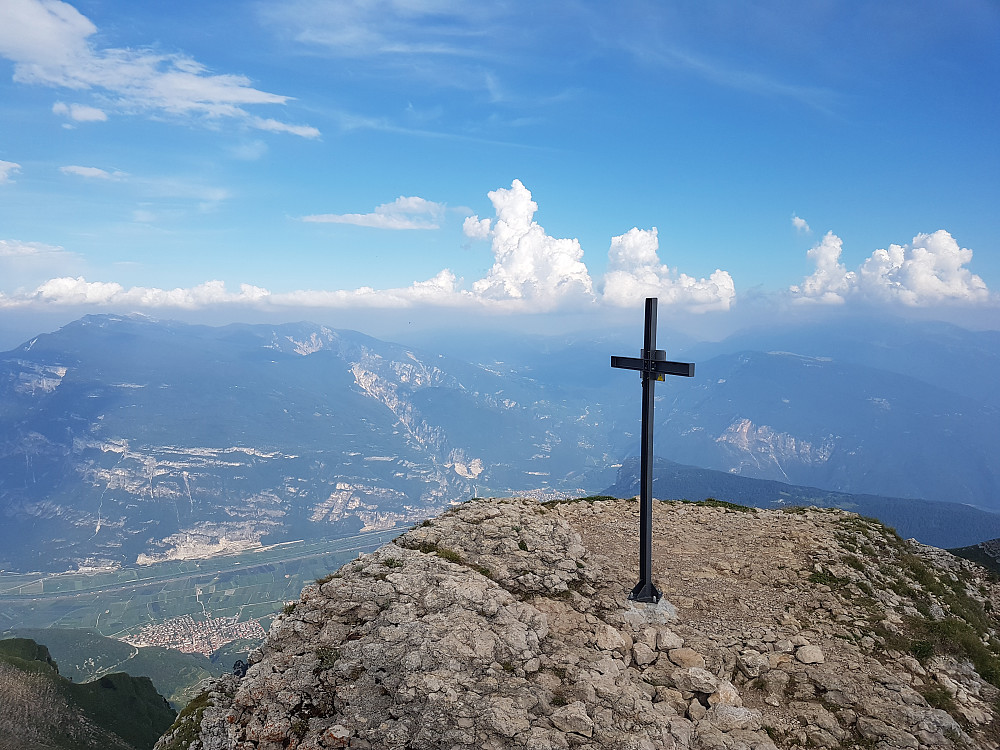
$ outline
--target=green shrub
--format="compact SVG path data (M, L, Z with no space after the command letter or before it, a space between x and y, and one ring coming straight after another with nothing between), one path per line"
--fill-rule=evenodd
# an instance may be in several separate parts
M464 563L462 556L456 551L446 548L436 546L435 553L439 557L453 563L460 564Z

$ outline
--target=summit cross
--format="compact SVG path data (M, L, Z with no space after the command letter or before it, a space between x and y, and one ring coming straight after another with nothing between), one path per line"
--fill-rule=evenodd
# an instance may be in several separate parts
M611 367L640 371L642 387L641 441L640 464L640 518L639 581L628 596L630 600L648 603L657 603L662 595L652 581L651 560L652 528L653 415L655 382L665 380L665 375L694 377L694 364L666 361L666 351L656 349L657 298L645 298L645 318L644 345L639 358L611 356Z

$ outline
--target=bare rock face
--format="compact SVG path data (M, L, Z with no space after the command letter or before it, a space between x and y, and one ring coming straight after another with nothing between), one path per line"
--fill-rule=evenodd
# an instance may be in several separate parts
M161 739L157 750L255 750L342 748L559 748L771 750L778 747L991 748L997 689L980 675L976 665L992 663L981 632L975 659L934 641L935 625L979 612L975 627L991 628L992 588L971 565L933 549L905 545L876 524L842 512L754 513L676 503L657 504L654 522L654 569L666 598L657 605L635 604L626 598L634 582L636 502L538 504L531 499L467 502L305 589L293 611L278 618L245 678L224 677Z

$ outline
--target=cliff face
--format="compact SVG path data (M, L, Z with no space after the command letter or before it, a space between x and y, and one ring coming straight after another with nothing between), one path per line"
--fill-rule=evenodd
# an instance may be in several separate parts
M993 614L997 591L982 569L934 548L905 543L881 525L841 511L746 511L722 504L661 503L654 507L654 574L665 596L658 606L628 602L635 575L638 514L635 501L580 502L543 506L529 500L482 500L463 504L305 589L295 608L277 620L245 678L225 677L189 708L156 747L201 749L354 748L697 748L758 749L804 747L919 748L994 748L1000 664Z
M104 750L145 750L152 747L160 735L174 721L175 713L146 677L135 677L122 673L109 674L89 683L74 683L60 676L47 648L29 638L0 639L0 750L76 750L80 748L100 748Z

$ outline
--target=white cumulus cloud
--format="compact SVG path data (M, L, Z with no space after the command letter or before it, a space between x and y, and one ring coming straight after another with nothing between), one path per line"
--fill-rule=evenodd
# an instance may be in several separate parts
M11 176L21 170L21 165L17 163L0 160L0 184L12 182Z
M816 264L816 270L799 285L789 288L796 299L806 300L826 304L843 304L846 296L856 283L857 273L847 271L846 266L840 262L842 251L842 239L829 230L821 241L807 252L807 256Z
M320 223L337 223L376 228L398 230L416 229L427 230L439 228L439 219L445 209L445 205L417 197L400 196L394 202L378 205L372 213L323 214L304 216L301 221Z
M831 232L826 234L820 244L809 250L808 255L816 264L816 271L800 284L789 288L794 301L841 304L852 298L870 302L895 302L910 306L921 306L945 303L973 304L989 302L994 298L984 280L965 266L972 260L972 250L960 247L956 240L946 230L938 230L930 234L917 234L909 245L890 245L888 249L878 249L856 270L849 271L841 261L842 240Z
M487 194L496 212L496 221L481 220L476 216L466 219L464 226L467 236L491 240L495 261L487 276L473 283L473 294L488 300L526 300L542 308L553 307L566 296L593 297L593 284L587 268L582 259L583 251L577 239L559 239L548 236L533 217L538 208L527 188L516 178L509 189L498 189Z
M799 216L793 214L791 221L796 230L802 232L807 233L811 233L811 229L807 221Z
M71 5L60 0L4 0L0 5L0 55L14 62L14 80L19 83L90 92L102 97L122 113L146 112L158 114L238 118L251 127L313 138L320 133L313 127L287 124L251 115L245 107L286 104L290 97L265 92L254 88L249 79L241 75L213 74L202 64L183 54L162 54L137 46L125 48L102 47L92 41L98 30L94 24ZM52 111L78 121L95 121L107 118L104 110L89 105L57 103Z
M628 233L611 238L608 269L604 279L603 299L617 306L634 306L647 297L656 297L665 304L681 304L693 311L724 310L729 309L735 297L735 285L730 273L717 268L708 278L695 279L661 264L658 254L658 233L655 227L650 230L631 229Z

